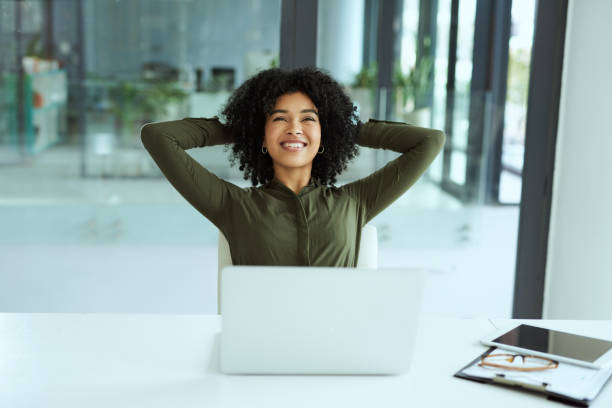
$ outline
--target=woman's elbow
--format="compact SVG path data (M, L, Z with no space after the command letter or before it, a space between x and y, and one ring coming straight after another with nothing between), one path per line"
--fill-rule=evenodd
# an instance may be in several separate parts
M144 125L143 125L140 132L141 141L142 143L145 147L151 144L156 137L157 132L155 128L154 123L148 123Z
M440 130L436 130L433 135L433 139L438 147L439 150L442 150L446 141L446 133Z

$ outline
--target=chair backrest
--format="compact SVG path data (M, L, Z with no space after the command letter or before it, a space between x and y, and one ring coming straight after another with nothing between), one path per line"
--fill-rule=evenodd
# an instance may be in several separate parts
M357 267L360 268L367 268L376 269L378 266L378 244L376 227L369 225L365 225L362 229L361 239ZM232 259L228 241L220 230L219 232L218 255L218 313L221 314L221 272L224 267L232 265Z

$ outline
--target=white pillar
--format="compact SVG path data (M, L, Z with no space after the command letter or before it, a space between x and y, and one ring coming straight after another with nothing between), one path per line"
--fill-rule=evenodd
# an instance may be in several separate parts
M566 36L555 169L554 178L543 316L550 319L612 319L612 132L609 120L611 116L612 77L609 70L612 65L612 53L602 51L607 39L612 37L612 26L609 22L612 11L612 2L608 0L592 0L587 2L570 0L568 6L568 20Z
M329 71L334 78L341 83L346 84L352 83L355 76L362 67L363 40L364 0L320 0L318 4L318 23L317 66Z

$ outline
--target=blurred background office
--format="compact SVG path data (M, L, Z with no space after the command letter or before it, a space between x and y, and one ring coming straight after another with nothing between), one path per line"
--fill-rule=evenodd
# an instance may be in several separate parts
M528 175L525 163L531 95L547 95L545 89L530 89L535 29L563 28L555 36L540 36L542 50L563 48L567 1L544 5L532 0L105 0L0 1L0 218L0 312L81 312L216 313L217 230L172 188L140 143L140 128L149 122L218 115L231 92L262 68L316 65L332 74L352 97L364 122L371 118L404 122L445 130L448 144L419 183L371 222L378 228L379 267L423 267L430 270L424 308L426 315L517 317L516 297L531 296L521 288L526 285L542 302L545 253L519 250L521 239L547 236L552 182L544 190L544 198L522 185ZM243 187L249 185L236 167L231 167L224 146L187 151L215 174ZM361 153L340 178L339 184L368 175L398 155L394 152L361 148ZM562 80L539 68L543 85L558 89ZM534 152L555 152L555 137L535 143ZM552 23L536 17L538 8L561 11ZM535 207L544 202L543 218L528 214L527 198ZM560 97L553 98L550 113L555 119ZM563 52L551 59L560 70ZM536 185L541 174L532 169L531 178Z

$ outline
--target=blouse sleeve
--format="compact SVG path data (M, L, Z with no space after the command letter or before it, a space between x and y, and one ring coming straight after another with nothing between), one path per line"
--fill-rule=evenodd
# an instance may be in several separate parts
M217 116L212 118L186 118L178 120L145 124L141 131L141 139L143 144L164 175L180 194L195 208L215 225L223 231L224 208L228 205L228 200L233 191L239 191L239 187L217 177L184 151L193 148L232 143L233 139L228 129L219 121Z
M419 127L403 123L371 119L360 127L357 144L367 147L388 149L403 154L388 163L382 168L368 176L340 187L346 190L360 201L365 212L364 225L392 203L411 187L418 180L441 150L445 141L445 134L439 130Z

